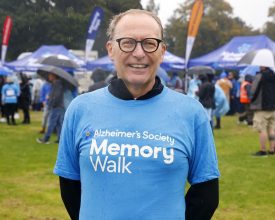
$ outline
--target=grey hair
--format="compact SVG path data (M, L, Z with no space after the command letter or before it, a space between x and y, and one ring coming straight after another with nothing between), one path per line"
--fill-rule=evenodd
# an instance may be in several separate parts
M157 15L151 12L146 10L136 9L131 9L121 13L114 16L113 17L110 22L109 26L107 30L107 35L110 41L111 40L112 40L114 36L115 29L117 24L121 19L123 17L126 15L131 14L145 14L150 16L155 19L155 20L158 24L160 28L161 32L161 38L163 41L163 31L164 33L163 27L161 21Z

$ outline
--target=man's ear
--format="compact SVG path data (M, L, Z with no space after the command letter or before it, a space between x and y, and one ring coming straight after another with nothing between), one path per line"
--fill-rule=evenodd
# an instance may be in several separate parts
M163 61L165 53L167 49L167 48L166 44L162 44L161 46L162 60Z
M106 46L106 49L108 53L109 58L113 61L113 46L111 41L108 41L105 46Z

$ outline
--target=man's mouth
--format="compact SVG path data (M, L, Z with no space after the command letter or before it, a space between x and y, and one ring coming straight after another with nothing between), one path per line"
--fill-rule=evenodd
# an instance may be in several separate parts
M150 65L142 64L129 64L130 67L134 68L143 69L141 68L146 68Z

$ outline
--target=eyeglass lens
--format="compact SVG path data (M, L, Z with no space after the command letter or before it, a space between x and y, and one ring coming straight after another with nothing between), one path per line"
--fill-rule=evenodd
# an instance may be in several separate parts
M141 45L144 51L147 52L153 52L157 50L160 42L161 42L161 40L153 38L146 38L140 41L136 41L135 39L129 38L121 38L116 40L119 44L121 50L125 52L130 52L134 51L137 45L137 43L141 43Z

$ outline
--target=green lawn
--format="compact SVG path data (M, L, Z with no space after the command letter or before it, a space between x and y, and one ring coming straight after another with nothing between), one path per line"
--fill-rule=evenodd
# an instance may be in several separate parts
M2 123L0 125L0 153L1 157L0 168L0 219L9 220L46 220L69 219L59 195L59 191L58 178L51 173L55 162L57 149L57 144L44 145L36 143L35 139L40 136L38 133L42 116L40 112L32 112L32 124L28 125L8 126ZM257 133L253 131L250 127L236 124L236 117L224 117L222 120L222 129L214 131L221 175L220 182L220 202L219 207L213 218L215 220L239 220L243 219L252 220L264 220L275 219L275 156L271 156L264 158L255 158L250 154L258 150L258 140ZM56 137L52 137L53 142Z

